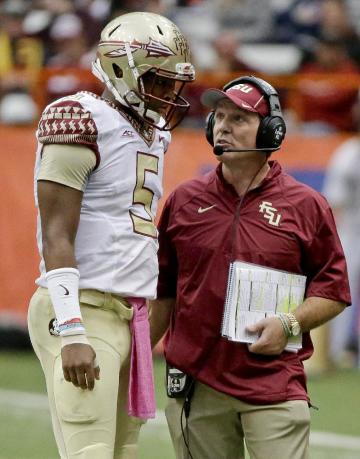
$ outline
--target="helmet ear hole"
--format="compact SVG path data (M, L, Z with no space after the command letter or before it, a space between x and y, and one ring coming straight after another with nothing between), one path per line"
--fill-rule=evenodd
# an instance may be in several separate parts
M117 79L118 78L122 78L123 76L123 72L122 70L117 64L113 63L112 66L114 73Z

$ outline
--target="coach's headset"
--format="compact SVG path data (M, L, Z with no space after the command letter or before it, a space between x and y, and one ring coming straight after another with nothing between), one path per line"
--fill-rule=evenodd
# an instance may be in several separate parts
M269 83L259 78L252 76L245 76L233 80L226 84L221 90L226 91L235 85L248 83L254 86L266 97L268 103L270 114L261 118L256 137L256 150L274 151L279 149L282 142L285 136L286 128L281 109L278 93ZM215 121L215 110L212 110L208 115L206 119L205 132L206 138L210 145L214 146L213 132Z

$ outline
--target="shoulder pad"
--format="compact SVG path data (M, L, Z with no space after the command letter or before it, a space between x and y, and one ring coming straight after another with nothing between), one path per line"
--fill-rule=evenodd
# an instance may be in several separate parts
M38 131L38 141L44 144L62 143L70 143L83 144L88 146L92 145L96 146L98 131L91 112L85 109L78 101L65 98L48 106L43 112L39 122Z

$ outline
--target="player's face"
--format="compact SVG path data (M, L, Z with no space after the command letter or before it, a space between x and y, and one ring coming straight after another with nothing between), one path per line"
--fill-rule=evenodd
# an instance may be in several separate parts
M232 101L225 99L219 102L215 111L214 124L214 128L213 132L215 145L221 145L226 148L251 149L256 148L256 138L260 120L258 114L240 109ZM239 157L239 153L233 153L229 152L224 154L228 156L233 155Z
M168 106L164 101L171 101L175 100L175 94L177 83L175 79L168 78L153 74L149 72L148 74L143 76L143 81L145 89L145 93L150 94L152 96L149 100L148 107L153 110L161 114L165 113Z

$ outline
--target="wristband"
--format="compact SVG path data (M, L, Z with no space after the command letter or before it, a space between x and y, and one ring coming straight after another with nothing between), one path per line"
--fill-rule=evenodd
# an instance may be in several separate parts
M79 279L80 275L78 270L74 268L59 268L47 272L45 276L49 293L51 298L56 318L57 330L60 336L79 335L84 335L86 332L82 320L79 301Z

